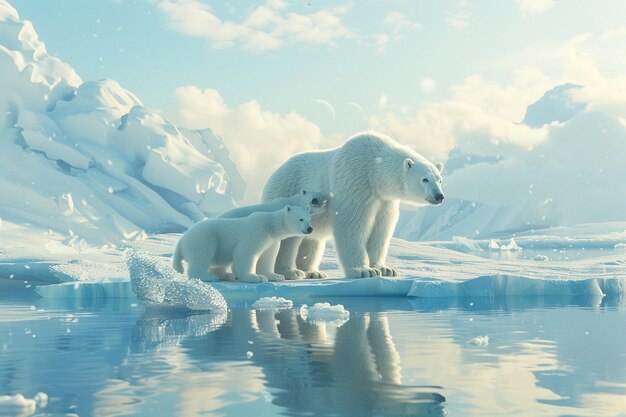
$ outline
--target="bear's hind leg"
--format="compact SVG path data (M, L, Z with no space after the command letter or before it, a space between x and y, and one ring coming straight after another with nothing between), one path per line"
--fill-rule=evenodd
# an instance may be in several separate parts
M309 238L305 238L300 245L296 262L298 269L303 270L306 274L306 278L311 279L318 279L327 278L327 274L319 270L320 265L324 251L326 242L324 239L321 240Z

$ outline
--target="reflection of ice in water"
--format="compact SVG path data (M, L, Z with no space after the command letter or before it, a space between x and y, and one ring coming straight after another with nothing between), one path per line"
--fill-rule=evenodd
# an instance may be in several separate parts
M147 303L168 306L175 306L195 310L226 310L226 303L222 295L210 285L199 280L185 278L162 260L135 249L126 249L125 257L131 281L132 288L138 299Z
M39 409L47 407L48 402L48 394L39 391L32 399L26 398L21 394L9 395L0 395L0 416L25 417L33 415L39 407Z

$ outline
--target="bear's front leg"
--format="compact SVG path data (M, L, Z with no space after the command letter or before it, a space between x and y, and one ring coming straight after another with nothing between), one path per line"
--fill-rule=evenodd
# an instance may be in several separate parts
M386 259L390 242L399 216L399 203L395 201L386 201L381 204L375 218L371 233L368 238L366 247L370 262L370 267L380 270L383 276L399 276L398 270L391 267L385 266Z
M352 278L362 278L382 276L381 270L370 267L369 259L366 248L367 240L371 233L375 214L373 204L361 204L360 210L357 210L353 207L342 209L337 209L333 217L333 225L334 237L337 254L347 277Z
M275 273L282 275L288 280L301 279L305 278L306 274L296 266L296 259L299 247L303 239L299 237L292 237L282 240L280 243L280 249L277 256L274 269Z
M283 275L274 272L274 267L276 259L280 246L280 242L278 241L273 244L261 254L257 263L256 269L256 273L267 277L270 282L283 281L286 279Z
M235 275L240 281L253 283L266 282L268 281L267 277L262 275L256 274L256 266L258 258L258 255L255 250L256 249L244 244L239 244L236 248L233 254L233 271Z
M318 279L327 278L327 274L319 270L319 268L325 247L326 241L323 239L320 240L311 238L304 238L299 248L297 259L297 267L305 272L308 279Z

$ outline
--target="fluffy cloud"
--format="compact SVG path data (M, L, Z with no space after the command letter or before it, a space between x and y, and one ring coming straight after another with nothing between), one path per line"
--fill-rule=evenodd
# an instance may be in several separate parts
M423 26L419 23L411 21L405 14L396 11L392 11L387 14L384 20L384 24L391 32L395 39L398 39L402 37L404 32L408 31L422 28Z
M308 14L286 13L287 4L280 0L270 0L267 4L256 8L241 21L233 21L223 20L212 11L211 7L196 0L163 0L156 3L157 7L165 17L169 27L186 35L206 39L213 48L224 48L237 46L247 50L260 51L276 49L288 44L301 43L315 45L335 45L339 39L356 37L354 32L343 25L340 15L346 12L345 6Z
M543 13L551 9L554 5L554 0L517 0L518 6L520 10L524 16Z
M445 20L449 27L456 29L462 29L468 27L472 16L472 13L470 9L471 5L468 1L464 0L459 0L459 7L457 11L446 18Z
M258 201L264 184L271 173L283 162L295 153L326 147L320 129L316 125L297 113L278 114L263 110L257 101L252 100L234 108L228 106L219 92L213 89L201 90L194 86L188 86L175 89L177 107L167 112L167 116L178 125L193 129L210 128L218 135L222 137L231 155L248 184L244 201Z

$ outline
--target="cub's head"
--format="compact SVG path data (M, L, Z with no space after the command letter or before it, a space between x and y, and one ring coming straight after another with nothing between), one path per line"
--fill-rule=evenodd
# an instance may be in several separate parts
M321 193L303 190L302 190L299 195L300 206L306 207L307 206L311 208L311 213L315 214L325 210L328 202L328 197Z
M403 173L404 177L403 186L404 196L407 201L419 203L425 201L431 204L437 205L442 203L444 199L442 187L442 178L441 174L443 169L443 163L433 164L427 160L419 161L415 161L410 158L404 159Z
M311 215L309 207L295 206L288 205L284 208L287 226L290 230L298 233L309 234L313 231L313 229L310 223L311 219Z

